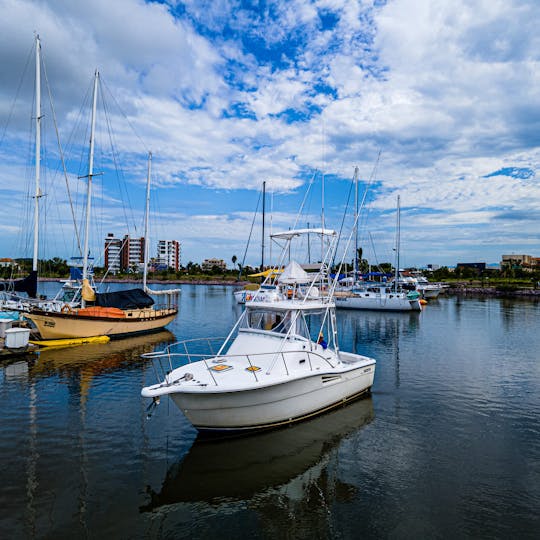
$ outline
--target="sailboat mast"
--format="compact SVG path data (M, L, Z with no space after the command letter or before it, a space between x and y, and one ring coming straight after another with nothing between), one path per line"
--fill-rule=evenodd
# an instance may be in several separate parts
M90 144L89 153L88 175L87 188L86 215L83 260L83 279L88 278L88 256L89 240L90 218L91 204L94 154L95 132L96 111L97 103L97 96L99 77L99 73L97 69L95 73L93 93L93 98L91 122ZM82 301L84 308L84 298Z
M39 224L39 198L41 197L40 184L41 139L41 88L40 65L40 40L38 35L36 35L36 56L35 77L36 109L36 115L35 164L35 190L34 213L34 233L33 256L32 270L37 273L38 265Z
M354 224L355 240L354 263L354 280L356 281L358 278L358 207L359 203L358 192L358 167L356 166L354 170L355 194L355 205Z
M262 247L261 252L262 250L261 257L261 272L265 271L264 270L264 264L265 242L265 219L266 185L266 181L263 181L262 202Z
M399 276L400 258L400 197L398 194L397 199L397 217L396 248L396 259L395 280L395 284L394 288L397 292Z
M148 244L148 229L149 213L150 191L151 165L152 157L152 153L149 151L148 160L147 182L146 191L146 204L145 215L144 238L144 257L143 280L143 288L146 292L147 284L148 258L149 253Z

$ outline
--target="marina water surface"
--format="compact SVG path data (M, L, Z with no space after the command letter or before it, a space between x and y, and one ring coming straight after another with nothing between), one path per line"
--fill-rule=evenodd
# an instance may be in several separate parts
M421 314L338 311L342 349L373 356L378 362L371 396L305 423L253 436L212 442L201 440L179 411L165 399L147 419L147 403L140 396L141 387L156 382L152 363L139 357L141 353L155 351L176 340L226 335L240 312L229 286L182 286L179 317L166 331L107 343L42 351L40 355L0 364L0 383L2 479L0 483L0 529L2 538L487 538L538 538L540 523L540 304L531 301L445 297L431 302ZM58 284L40 284L51 294Z

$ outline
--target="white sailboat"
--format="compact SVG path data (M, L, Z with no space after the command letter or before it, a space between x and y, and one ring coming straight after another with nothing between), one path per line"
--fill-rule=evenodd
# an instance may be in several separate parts
M31 273L26 278L0 283L0 290L2 294L0 301L0 310L12 310L17 318L23 313L35 308L45 309L49 311L60 311L66 304L72 309L80 304L80 293L81 285L80 280L72 278L66 280L56 296L48 299L37 295L38 271L38 262L40 235L40 200L43 196L40 184L41 180L41 138L42 134L41 122L43 117L41 102L41 71L42 67L41 50L41 42L39 35L35 35L35 112L34 185L33 226L33 244L32 267ZM26 292L26 296L19 294Z
M182 342L163 351L143 356L166 360L166 375L158 384L143 388L142 395L157 402L161 396L168 396L199 431L244 431L268 428L295 422L315 415L353 399L368 391L373 383L376 361L372 358L342 351L339 345L333 296L335 282L330 279L328 270L337 242L337 233L323 228L285 231L271 236L285 241L283 254L287 253L292 241L307 234L318 234L329 245L318 272L307 274L296 261L291 261L280 275L267 278L283 291L279 300L247 302L239 319L216 353L211 350L208 354L192 353L201 340ZM180 360L183 365L175 368L171 360Z
M158 330L170 323L176 316L178 311L175 300L178 290L158 291L166 295L167 303L156 308L146 286L146 270L148 263L147 241L145 241L145 258L144 289L138 288L108 293L96 293L89 283L89 235L92 191L96 110L99 77L99 73L96 69L94 80L87 182L85 230L82 275L82 298L80 308L74 308L66 303L59 312L36 306L26 315L36 326L43 340L74 338L83 338L102 335L113 336L121 336ZM148 168L146 213L145 220L145 234L147 234L149 189L151 156L150 156ZM152 290L151 294L159 294Z
M417 291L409 291L400 289L398 285L400 258L400 199L398 195L397 202L397 218L396 253L397 259L396 263L395 276L393 283L366 283L356 282L350 289L342 291L336 296L336 307L347 309L370 310L401 311L421 311L422 307L420 295Z
M37 304L38 249L39 243L39 201L42 196L40 184L41 166L41 122L42 118L41 105L41 47L40 38L36 34L35 39L35 132L34 183L35 181L34 195L33 226L33 244L32 271L28 276L22 279L10 281L1 284L4 293L0 306L3 310L21 309L32 304ZM26 292L26 297L16 293Z

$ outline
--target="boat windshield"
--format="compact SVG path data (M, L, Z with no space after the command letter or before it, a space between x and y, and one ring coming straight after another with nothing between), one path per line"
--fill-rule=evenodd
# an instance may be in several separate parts
M65 302L70 302L74 301L78 291L75 289L65 289L63 295L62 300Z
M309 339L309 334L303 314L294 310L280 311L275 311L264 309L249 309L243 321L241 328L246 329L269 331L276 333L287 334L290 332L295 335L304 337ZM291 329L291 325L295 325L295 327Z

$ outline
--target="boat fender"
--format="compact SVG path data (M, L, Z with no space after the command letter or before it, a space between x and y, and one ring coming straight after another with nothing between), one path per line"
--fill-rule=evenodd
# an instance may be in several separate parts
M68 304L64 304L61 309L61 313L66 314L71 314L73 311L70 305Z

